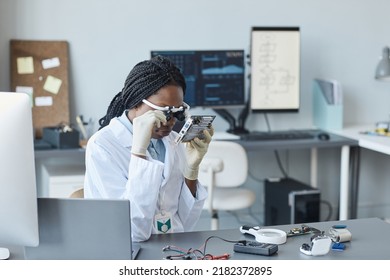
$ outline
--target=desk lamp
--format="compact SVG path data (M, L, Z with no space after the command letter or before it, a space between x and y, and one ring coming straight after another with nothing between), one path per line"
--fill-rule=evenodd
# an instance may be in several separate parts
M375 79L385 81L390 81L390 50L387 46L383 48L383 53L381 59L378 64L377 69L376 67Z

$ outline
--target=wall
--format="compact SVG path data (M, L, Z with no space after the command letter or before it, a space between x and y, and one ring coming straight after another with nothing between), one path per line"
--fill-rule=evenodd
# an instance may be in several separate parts
M342 1L330 0L313 1L309 0L276 0L272 1L258 0L203 0L191 1L169 0L162 1L106 0L61 1L57 0L0 0L0 90L9 91L9 39L66 40L70 43L70 100L72 121L78 113L96 121L105 114L106 109L113 96L121 89L126 76L135 63L148 58L151 49L242 49L249 50L251 26L299 26L301 30L301 111L297 114L270 114L269 119L273 129L312 127L311 82L313 78L335 78L343 84L345 104L344 113L345 124L356 123L366 123L373 124L377 121L387 119L390 111L390 84L375 81L373 75L384 45L390 44L388 34L390 2L384 0L362 1L346 0ZM373 166L371 173L363 172L361 204L367 206L388 205L388 177L385 172L390 166L389 158L367 152L368 156L362 161L362 168ZM320 152L322 166L327 170L320 175L320 185L324 186L324 197L336 205L337 201L339 156L337 151ZM307 161L309 154L292 152L283 155L284 163L290 167L290 174L308 182ZM262 179L271 172L280 175L276 165L263 166L258 157L268 158L275 163L274 154L258 154L252 167ZM267 128L262 114L250 114L246 125L256 131ZM221 118L217 118L215 125L217 130L225 130L228 124ZM377 212L363 211L362 215L383 215L384 210L381 206ZM378 177L375 166L380 166L385 169ZM193 112L204 111L199 108Z

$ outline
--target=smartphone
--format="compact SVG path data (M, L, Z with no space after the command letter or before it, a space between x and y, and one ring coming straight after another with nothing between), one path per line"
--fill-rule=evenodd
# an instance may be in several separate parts
M176 143L186 142L190 141L196 137L203 139L204 137L203 131L206 129L210 130L211 126L211 125L214 120L216 116L214 115L196 115L189 117L179 132L179 134L175 140Z

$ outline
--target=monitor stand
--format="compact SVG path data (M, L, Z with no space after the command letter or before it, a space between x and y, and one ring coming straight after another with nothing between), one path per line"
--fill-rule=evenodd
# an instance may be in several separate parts
M246 128L242 127L230 127L226 132L237 135L240 135L249 134L249 132Z
M4 248L0 247L0 260L5 260L9 258L10 256L10 252L8 248Z
M249 132L250 131L245 128L245 122L248 115L249 109L247 104L244 109L240 113L237 121L231 113L224 109L213 109L214 111L227 121L229 125L229 129L226 132L233 134L238 135L248 134Z

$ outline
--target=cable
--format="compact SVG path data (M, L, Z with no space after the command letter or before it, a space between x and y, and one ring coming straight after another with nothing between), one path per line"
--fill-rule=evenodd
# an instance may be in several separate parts
M274 152L278 165L279 168L281 172L285 179L289 177L287 172L285 170L281 162L279 152L276 150L274 150ZM268 116L265 112L264 115L264 116L266 123L268 131L269 132L273 131L271 129L271 127L268 118Z
M214 255L207 253L206 248L208 242L213 238L217 238L226 242L233 243L241 243L246 241L244 240L229 240L222 238L218 236L209 236L205 241L199 248L195 249L189 248L191 249L186 250L182 248L172 245L168 245L163 247L162 251L165 252L171 251L179 254L165 256L165 259L170 260L194 260L192 259L199 260L221 260L230 258L230 254L226 253L219 255Z
M330 221L333 214L333 208L331 204L330 202L329 204L329 202L325 200L321 200L320 203L326 204L328 207L328 215L326 219L324 220L326 221Z
M206 255L206 247L209 240L213 238L216 238L229 243L239 243L243 241L241 240L229 240L222 238L218 236L211 236L209 237L208 237L204 243L204 247L203 254Z
M264 183L265 179L259 179L254 176L249 170L248 173L249 177L250 177L255 181L260 183Z
M279 168L284 178L288 178L289 177L282 164L280 159L279 152L276 150L274 150L274 152Z

